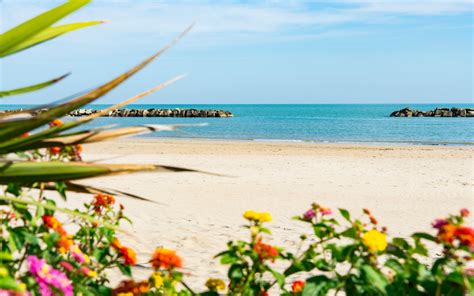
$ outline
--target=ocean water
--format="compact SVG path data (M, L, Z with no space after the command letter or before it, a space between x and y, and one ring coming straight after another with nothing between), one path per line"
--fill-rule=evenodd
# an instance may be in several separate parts
M376 143L401 143L424 144L457 145L474 145L474 118L389 118L390 112L406 107L415 108L421 110L429 110L439 107L467 107L474 108L474 104L438 104L434 105L422 104L351 105L331 104L317 104L307 105L296 104L292 105L130 105L129 108L185 108L208 109L222 109L230 111L235 115L231 118L100 118L87 126L96 127L103 125L112 125L123 126L147 124L207 123L207 126L193 127L182 127L179 131L154 133L143 135L149 137L190 138L267 141L347 142ZM4 105L0 109L14 109L22 106ZM109 105L91 105L92 108L101 109Z

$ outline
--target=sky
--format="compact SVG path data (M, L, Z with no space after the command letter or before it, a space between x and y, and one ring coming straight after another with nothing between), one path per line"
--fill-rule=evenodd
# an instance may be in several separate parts
M138 63L165 45L192 23L197 23L188 35L151 65L96 103L111 103L123 100L180 74L187 74L186 78L137 102L144 104L255 104L336 103L473 103L473 12L474 0L390 0L246 1L96 0L61 21L62 24L80 21L107 20L105 24L80 30L0 60L0 89L10 89L41 82L66 73L72 74L60 83L35 93L6 98L2 103L23 104L34 104L51 102L100 85ZM0 30L5 31L38 14L65 2L57 0L0 0Z

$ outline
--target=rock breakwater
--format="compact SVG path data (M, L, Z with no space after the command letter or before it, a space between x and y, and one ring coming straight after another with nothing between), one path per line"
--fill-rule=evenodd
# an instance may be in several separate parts
M161 109L152 108L148 109L118 109L110 111L102 116L107 117L207 117L233 117L233 115L230 111L210 109L183 109L179 108L171 109ZM101 110L89 109L78 109L67 114L74 117L87 116L98 112ZM0 113L7 113L22 110L1 110ZM41 113L47 111L47 109L40 109L35 113Z
M392 112L389 117L474 117L474 109L466 108L458 108L452 107L454 108L437 108L433 110L426 111L422 111L414 109L406 108Z

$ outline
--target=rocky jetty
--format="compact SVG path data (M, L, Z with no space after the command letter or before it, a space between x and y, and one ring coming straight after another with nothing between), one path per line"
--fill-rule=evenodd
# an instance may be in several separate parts
M389 117L474 117L474 109L466 108L458 108L452 107L454 108L437 108L433 110L427 111L423 111L407 108L392 112Z
M172 109L159 109L152 108L148 109L118 109L111 111L106 114L101 116L108 117L233 117L233 114L231 112L223 110L209 110L187 109L182 109L178 108ZM78 109L67 114L74 117L85 116L93 114L99 112L99 110L91 109ZM20 110L1 110L0 113L5 113L17 111L22 111ZM47 111L47 109L40 109L35 113L39 113Z

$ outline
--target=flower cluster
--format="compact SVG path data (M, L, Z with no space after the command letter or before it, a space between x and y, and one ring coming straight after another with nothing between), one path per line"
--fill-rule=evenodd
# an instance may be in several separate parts
M278 249L268 244L262 243L262 242L261 238L256 241L256 242L253 247L253 249L257 254L260 260L271 260L273 261L278 257L279 253Z
M39 290L42 296L46 296L53 295L53 288L57 289L62 292L64 296L73 296L73 288L72 283L63 272L55 269L48 265L44 259L40 259L35 256L28 256L27 259L29 271L35 278L39 286Z
M136 282L133 280L123 280L119 285L119 286L114 289L112 295L123 296L139 295L144 294L148 292L150 288L150 284L147 280Z
M151 262L152 266L156 269L161 269L159 268L168 269L181 268L182 266L182 261L181 257L178 256L174 250L172 250L164 248L157 248L153 254L152 257Z
M243 215L244 218L250 221L252 221L258 223L268 222L272 221L272 217L269 213L265 212L258 212L251 210L247 210Z
M362 241L365 246L367 246L370 251L375 252L380 251L384 251L387 247L388 244L386 234L382 233L375 229L373 229L364 233L362 237Z
M315 218L316 220L318 212L321 216L325 216L332 215L332 210L329 208L320 206L319 204L314 203L313 205L312 203L312 208L308 209L307 211L303 213L302 217L300 218L299 219L310 222Z
M461 219L456 219L456 217L451 217L444 219L436 219L432 224L433 227L438 230L437 236L437 240L445 245L452 246L457 243L459 246L463 246L467 247L471 250L474 250L474 228L462 225L462 218L468 217L470 213L468 209L461 209L460 214Z
M292 292L295 293L300 293L302 292L305 285L305 282L301 280L297 280L292 283Z
M137 262L136 255L135 251L130 248L123 246L119 240L115 238L112 242L111 246L118 251L122 258L123 258L125 266L126 265L136 265Z
M111 195L101 193L94 195L94 200L92 204L94 209L96 212L97 213L101 213L103 208L110 208L115 202L115 198Z
M212 278L210 278L206 281L205 286L211 291L222 291L226 289L226 286L224 281L220 279Z

